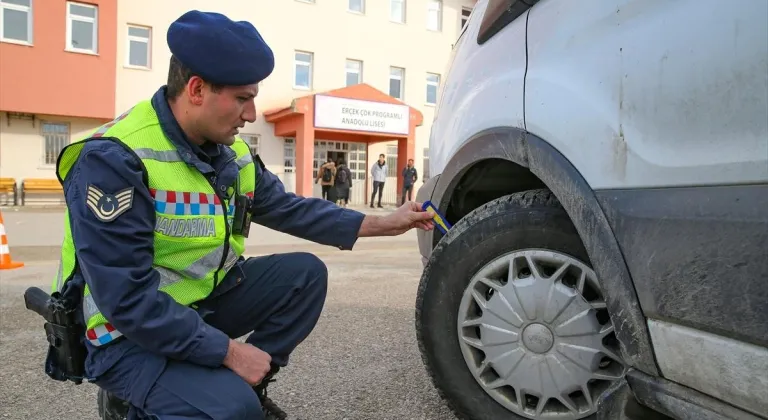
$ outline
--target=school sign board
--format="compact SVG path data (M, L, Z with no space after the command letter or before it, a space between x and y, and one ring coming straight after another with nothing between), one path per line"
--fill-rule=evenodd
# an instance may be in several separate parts
M328 129L349 130L408 136L410 123L410 110L407 105L403 105L321 95L315 95L314 126L318 129Z

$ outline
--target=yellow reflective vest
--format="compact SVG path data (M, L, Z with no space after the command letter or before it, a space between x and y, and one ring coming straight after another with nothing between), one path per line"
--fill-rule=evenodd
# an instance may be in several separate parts
M57 174L62 184L77 161L84 146L89 139L115 138L140 159L146 169L149 191L154 200L156 218L154 236L154 268L160 275L159 289L169 295L178 303L188 306L207 297L221 278L232 268L244 250L244 237L230 233L234 212L234 188L239 194L253 197L256 180L256 170L248 145L238 137L232 146L239 169L239 176L235 186L230 188L229 200L222 199L203 175L195 168L184 162L173 144L162 131L157 114L149 101L143 101L122 115L91 133L84 139L66 146L62 151L57 164ZM84 292L83 305L87 339L96 346L107 344L122 335L102 316L86 285ZM62 247L59 272L52 285L53 291L61 290L64 283L72 277L75 269L76 254L67 210L65 217L65 235ZM120 201L130 197L130 191L114 193L115 206L95 206L103 193L95 187L88 187L86 203L105 220L119 215ZM120 279L100 279L100 281L120 281Z

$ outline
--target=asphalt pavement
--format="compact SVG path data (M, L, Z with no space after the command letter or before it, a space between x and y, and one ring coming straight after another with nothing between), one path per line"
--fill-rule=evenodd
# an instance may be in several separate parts
M315 253L327 264L329 271L329 290L325 310L315 330L293 355L289 366L282 370L270 388L270 396L289 413L291 419L335 420L350 419L447 420L455 418L438 397L425 372L417 347L414 328L414 304L421 266L413 232L398 237L361 239L353 252L317 245L263 228L255 226L248 241L247 255L303 250ZM16 212L3 210L13 259L25 262L25 268L0 272L0 419L98 419L96 408L96 386L89 384L77 385L50 380L42 370L46 347L41 318L24 308L22 296L25 289L34 285L47 290L56 268L57 247L61 240L62 212Z

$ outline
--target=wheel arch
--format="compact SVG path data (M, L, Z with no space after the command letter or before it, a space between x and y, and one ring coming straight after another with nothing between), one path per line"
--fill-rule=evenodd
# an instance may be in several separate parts
M548 188L558 199L573 223L587 251L594 269L598 274L608 302L608 309L614 321L617 336L621 343L622 355L627 363L639 370L654 376L659 375L647 326L628 268L613 232L593 191L581 174L557 149L541 138L516 127L495 127L478 133L463 144L449 160L436 182L431 199L443 209L448 220L453 223L484 203L507 194L543 187ZM436 231L431 242L433 247L443 235ZM512 182L506 183L506 177L512 177Z

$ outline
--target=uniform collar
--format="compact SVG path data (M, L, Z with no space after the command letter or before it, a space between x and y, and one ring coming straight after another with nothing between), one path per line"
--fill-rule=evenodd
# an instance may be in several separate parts
M168 138L174 145L185 162L196 167L202 172L209 172L213 171L211 162L222 155L226 158L230 154L234 155L234 152L223 146L207 142L201 146L199 146L189 141L187 137L179 125L168 104L166 98L167 86L162 86L153 96L151 100L152 105L157 115L162 129Z

